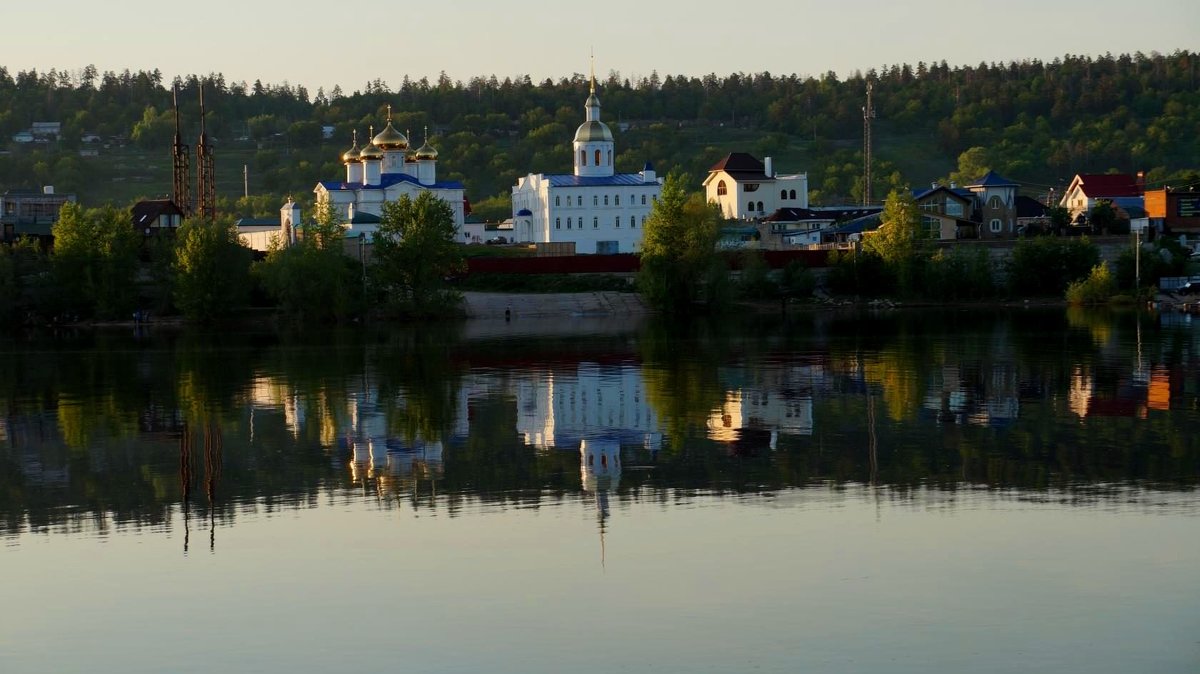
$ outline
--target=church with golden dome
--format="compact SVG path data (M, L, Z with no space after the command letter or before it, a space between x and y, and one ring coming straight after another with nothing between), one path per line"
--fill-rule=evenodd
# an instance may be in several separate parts
M574 168L573 174L530 174L519 179L512 189L513 235L517 242L571 244L576 254L608 254L638 252L641 246L643 226L653 204L661 194L661 183L649 162L641 173L619 173L615 171L614 138L610 128L600 120L601 106L593 73L585 106L586 118L577 130L571 145Z
M328 203L347 228L347 236L372 235L376 229L383 204L398 200L405 194L414 199L426 190L449 204L453 212L458 239L464 239L463 228L468 209L464 185L458 181L438 181L437 176L438 152L430 145L426 128L423 144L416 148L411 147L408 136L393 127L390 104L386 126L378 133L371 127L365 143L361 148L356 130L353 135L352 146L341 157L346 170L345 179L340 181L322 181L313 188L319 209Z

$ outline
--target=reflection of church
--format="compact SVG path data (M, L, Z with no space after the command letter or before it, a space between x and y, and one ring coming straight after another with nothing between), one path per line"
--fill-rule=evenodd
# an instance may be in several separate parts
M585 440L580 440L581 483L583 490L594 498L601 548L601 564L605 563L605 535L607 531L607 521L610 514L609 493L614 493L619 486L621 471L620 444L612 440Z

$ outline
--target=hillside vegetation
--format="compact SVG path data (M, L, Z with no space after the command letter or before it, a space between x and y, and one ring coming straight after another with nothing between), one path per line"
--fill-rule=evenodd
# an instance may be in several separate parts
M661 174L679 170L695 185L712 163L731 150L774 156L779 171L808 171L814 204L858 202L862 194L862 111L867 80L874 84L876 114L873 195L885 195L891 187L974 177L988 167L1022 183L1032 195L1062 186L1075 172L1146 171L1150 184L1195 182L1200 146L1200 54L1178 50L1172 54L1081 56L952 67L945 62L887 66L841 79L832 72L817 76L754 74L648 77L633 81L614 72L599 83L604 117L616 135L618 171L638 171L649 160ZM381 128L391 103L397 128L409 131L414 146L423 142L425 127L440 153L439 177L463 180L479 215L504 217L510 185L527 172L569 172L571 157L566 148L582 116L589 81L579 73L556 81L483 77L460 81L403 78L397 86L376 79L354 93L228 81L220 73L165 81L160 72L99 72L90 65L78 71L0 72L0 190L49 184L78 194L84 203L124 205L137 197L166 195L170 189L170 145L174 131L170 88L178 85L186 139L198 137L198 88L205 83L208 132L217 139L218 186L224 210L242 215L272 215L289 194L305 199L315 182L345 175L338 156L349 147L352 128L364 139L371 124ZM10 138L39 121L61 122L63 134L57 143L15 143ZM252 198L241 201L244 168ZM326 125L335 128L331 140L321 137ZM96 134L99 143L83 143L84 134ZM97 156L80 156L80 149L95 149Z

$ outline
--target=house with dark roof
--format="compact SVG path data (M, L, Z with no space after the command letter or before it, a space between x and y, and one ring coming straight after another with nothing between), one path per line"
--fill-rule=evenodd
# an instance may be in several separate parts
M145 236L153 236L168 233L173 233L182 223L184 217L181 209L170 199L138 201L131 209L131 223L135 230Z
M1127 197L1141 197L1143 188L1139 178L1128 174L1077 174L1064 193L1058 205L1068 209L1073 220L1090 212L1099 200L1110 200Z
M1035 234L1050 233L1051 229L1047 206L1035 198L1019 194L1016 198L1017 220L1017 234L1026 236Z
M775 173L771 156L761 161L749 154L735 152L728 155L709 169L709 174L703 182L706 198L710 202L718 204L724 217L731 219L760 220L782 208L808 209L808 174L779 175Z

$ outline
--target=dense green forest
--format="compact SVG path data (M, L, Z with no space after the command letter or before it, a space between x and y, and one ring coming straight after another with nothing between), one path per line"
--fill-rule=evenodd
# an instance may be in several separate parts
M732 149L774 156L780 171L808 171L814 203L858 202L862 194L862 109L867 81L873 82L876 109L873 195L884 195L892 187L966 176L983 167L996 169L1038 195L1064 184L1075 172L1146 171L1150 183L1185 180L1200 155L1200 56L1187 50L1169 54L1069 55L1051 60L950 66L946 62L890 65L842 78L832 72L817 76L750 74L648 77L633 81L613 71L599 83L604 117L616 135L619 171L635 171L651 160L661 174L679 170L697 182L709 166ZM440 177L463 180L480 215L504 216L510 186L524 173L569 171L571 155L566 149L582 116L589 80L579 73L556 81L484 77L462 81L403 78L397 86L376 79L353 93L282 84L228 82L220 73L166 80L160 71L102 72L90 66L77 70L0 72L0 190L52 184L91 205L166 194L170 188L169 146L174 132L171 86L178 85L186 135L198 136L198 88L205 85L209 133L217 138L218 184L224 210L246 215L274 213L287 194L305 195L318 180L343 176L339 154L350 146L351 131L383 126L387 104L394 106L396 125L420 144L426 127L441 156ZM15 143L11 136L40 121L61 122L63 133L58 143ZM252 199L242 201L244 166ZM334 126L333 138L324 140L321 127ZM85 133L100 137L97 143L83 143ZM80 149L97 149L96 156L80 156Z

